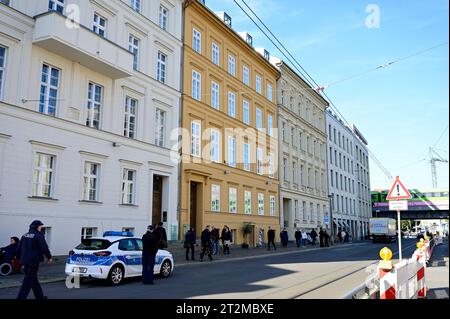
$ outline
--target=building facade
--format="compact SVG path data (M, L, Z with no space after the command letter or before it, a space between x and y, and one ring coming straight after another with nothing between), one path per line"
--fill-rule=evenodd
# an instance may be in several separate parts
M198 237L206 225L221 227L228 225L233 234L233 242L239 244L246 242L251 246L258 246L260 238L264 240L269 226L279 231L277 155L277 138L276 83L278 75L277 69L270 64L268 53L261 55L252 46L251 37L247 34L238 34L231 27L231 18L225 13L214 14L200 1L188 1L185 6L185 27L182 125L183 129L181 176L181 199L180 236L184 234L189 227L194 227ZM243 230L246 224L252 233L245 235Z
M367 142L357 128L353 125L350 127L344 124L339 117L328 110L326 116L328 131L328 142L329 184L332 203L332 210L334 230L335 235L338 231L347 230L351 231L353 238L364 238L368 233L368 222L371 215L371 201L370 188L369 167Z
M170 239L178 239L178 153L170 150L178 141L169 139L171 131L179 126L182 32L182 0L141 1L137 0L13 0L0 3L0 18L2 25L0 40L0 233L5 238L23 234L32 220L39 219L45 223L45 233L53 254L65 254L84 238L102 234L106 230L130 230L138 235L144 232L147 225L163 221Z
M281 75L277 85L278 101L279 153L280 199L280 222L282 227L286 227L290 238L294 238L294 230L301 229L308 231L322 227L326 228L330 225L326 149L325 111L328 106L327 102L317 93L294 71L283 61L273 57L272 62L279 68Z

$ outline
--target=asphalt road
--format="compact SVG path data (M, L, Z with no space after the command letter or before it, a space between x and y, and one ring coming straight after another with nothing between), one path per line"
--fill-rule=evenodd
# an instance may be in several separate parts
M379 260L379 250L385 246L389 247L393 250L395 259L398 248L396 243L387 245L366 242L310 251L301 251L279 256L269 255L257 258L238 260L230 260L218 263L208 261L177 267L170 278L156 280L154 286L143 286L138 278L126 280L121 286L111 287L104 281L90 280L82 283L80 288L74 289L68 289L64 282L52 283L43 285L44 293L52 299L168 299L205 298L235 299L320 298L339 298L363 282L369 273L365 270L368 266ZM411 257L417 241L413 239L404 239L402 242L403 258ZM0 299L7 299L16 298L19 288L0 289ZM32 292L29 298L33 298Z

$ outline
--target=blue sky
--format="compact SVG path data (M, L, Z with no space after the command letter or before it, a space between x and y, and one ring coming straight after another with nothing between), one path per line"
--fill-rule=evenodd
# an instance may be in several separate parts
M431 188L431 168L427 159L429 146L433 146L449 123L449 52L448 48L449 12L449 0L431 0L427 1L407 0L365 1L353 0L245 0L320 85L325 85L374 68L380 65L444 43L445 45L378 71L329 87L326 92L346 119L357 126L369 142L369 148L393 176L398 175L408 188ZM239 31L247 31L253 36L255 47L265 47L275 56L282 56L232 0L206 0L206 4L214 11L225 11L233 18L233 28ZM371 160L371 188L389 188L392 183ZM380 9L380 28L367 28L365 23L368 16L365 9L370 4L376 4ZM449 187L449 164L437 163L438 187ZM436 146L443 157L448 160L449 131L448 128Z

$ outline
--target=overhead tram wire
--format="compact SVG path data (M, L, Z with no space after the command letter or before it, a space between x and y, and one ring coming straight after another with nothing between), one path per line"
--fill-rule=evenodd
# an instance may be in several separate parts
M435 148L441 139L444 135L447 130L448 130L449 126L448 124L447 126L437 140L434 145L433 148Z
M253 14L264 26L281 46L283 47L287 54L283 52L278 45L274 43L274 42L261 27L236 0L233 0L234 2L244 13L266 37L280 52L290 63L292 63L291 59L286 55L288 54L296 62L292 66L302 75L306 74L309 79L314 83L317 88L319 85L305 69L301 65L297 60L281 42L265 24L262 20L249 6L245 1L246 0L241 0L246 6ZM393 178L389 172L381 163L372 152L368 149L369 154L374 161L377 165L388 178L392 180ZM345 118L325 92L322 92L328 101L347 124L350 126L350 124ZM305 79L308 84L312 87L311 82L307 79ZM297 65L304 71L300 71Z

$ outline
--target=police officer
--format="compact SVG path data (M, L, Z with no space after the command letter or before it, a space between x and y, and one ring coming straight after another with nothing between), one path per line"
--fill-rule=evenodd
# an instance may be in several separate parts
M144 285L154 285L154 270L155 260L158 250L158 244L159 242L157 238L154 233L154 227L150 224L147 229L147 232L143 235L142 240L143 244L142 259L142 281Z
M35 220L30 225L29 232L23 235L20 241L17 254L20 258L21 265L23 265L25 274L21 288L17 297L17 299L26 299L31 289L32 289L36 299L42 299L46 298L39 283L37 274L39 267L39 263L44 260L44 254L47 258L50 264L52 261L52 256L45 240L44 236L41 232L43 224L40 220Z

